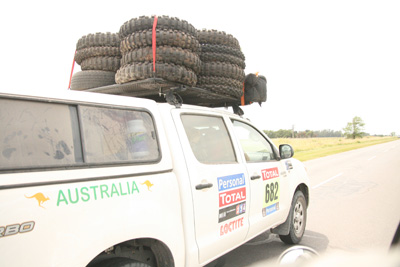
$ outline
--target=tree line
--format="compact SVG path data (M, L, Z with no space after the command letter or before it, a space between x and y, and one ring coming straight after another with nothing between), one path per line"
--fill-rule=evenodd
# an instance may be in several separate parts
M271 138L304 138L327 137L345 137L349 139L363 138L365 136L369 136L369 133L363 132L365 124L361 118L356 115L352 120L352 121L347 123L346 127L343 128L344 133L341 131L336 131L328 129L315 131L310 130L300 131L295 131L292 129L284 130L286 129L281 129L277 131L267 130L263 131ZM390 135L394 137L397 134L393 131ZM373 135L382 137L385 135Z
M277 131L268 130L264 130L265 133L271 138L305 138L326 137L343 137L343 133L340 131L336 131L328 129L315 131L311 130L299 131L293 131L292 129L284 130L286 129L281 129Z

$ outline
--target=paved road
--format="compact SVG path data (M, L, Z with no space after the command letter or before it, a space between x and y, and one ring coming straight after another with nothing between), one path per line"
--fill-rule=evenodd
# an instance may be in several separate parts
M301 244L311 247L321 253L341 251L359 252L377 248L388 249L400 219L400 140L330 156L305 162L308 171L311 179L311 204L308 210L308 220L305 235ZM261 235L224 256L225 266L265 266L266 261L274 261L289 246L282 243L277 236L265 234Z

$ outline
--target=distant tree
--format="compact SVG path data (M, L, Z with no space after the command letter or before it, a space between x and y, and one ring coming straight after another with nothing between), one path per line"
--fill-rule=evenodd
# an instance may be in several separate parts
M292 136L292 131L290 130L281 129L277 131L277 137L280 138L291 138Z
M318 133L314 131L311 130L308 130L304 131L296 132L296 137L299 138L308 138L319 137Z
M342 132L340 131L336 131L328 129L324 129L326 130L316 131L313 133L318 137L342 137Z
M391 132L391 136L394 137L396 136L396 133L395 132Z
M286 129L281 129L277 131L268 130L264 130L265 133L271 138L292 138L292 135L294 132L295 138L305 138L326 137L342 137L343 135L341 131L335 131L327 129L326 130L318 131L309 130L301 131L294 131L293 133L293 129L289 129L285 130Z
M296 138L306 138L306 132L304 131L298 131L300 132L296 132Z
M360 137L358 138L362 138L364 134L363 130L365 124L361 118L356 116L352 120L352 122L349 122L345 128L343 128L345 137L354 139Z
M315 135L313 131L311 130L306 130L306 137L309 138L315 137Z
M269 130L264 130L264 133L270 138L277 138L276 133L275 131Z
M265 130L264 129L264 133L267 134L268 137L273 138L292 138L292 131L291 129L285 130L286 129L281 129L277 131Z

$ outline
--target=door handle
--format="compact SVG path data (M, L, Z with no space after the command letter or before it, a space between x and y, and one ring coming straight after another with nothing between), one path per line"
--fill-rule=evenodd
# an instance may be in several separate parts
M254 180L261 178L261 176L259 175L253 175L255 176L250 176L252 177L249 179Z
M195 186L196 190L200 190L208 188L210 188L214 185L211 183L207 183L205 184L199 184Z

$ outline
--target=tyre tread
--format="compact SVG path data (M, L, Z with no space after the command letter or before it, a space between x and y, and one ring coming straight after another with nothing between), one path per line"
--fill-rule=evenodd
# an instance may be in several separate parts
M99 33L89 34L84 36L79 39L76 46L76 50L84 49L85 48L97 46L104 46L119 47L120 43L119 33L110 33L112 32L103 33L97 32Z
M240 46L238 40L230 34L228 34L222 31L212 30L208 30L204 29L199 31L198 32L198 39L201 44L206 44L223 45L231 47L240 50Z
M96 70L111 71L116 72L120 67L120 58L118 57L92 57L87 59L86 59L81 62L81 69L84 70Z
M121 58L121 55L119 47L105 46L98 46L93 47L89 47L78 50L77 51L75 57L75 61L79 64L81 64L83 60L85 60L92 57L116 57Z
M180 47L183 49L188 49L197 54L200 50L200 45L198 41L195 37L189 35L184 32L175 30L164 30L156 29L156 38L157 46L167 46ZM126 37L121 41L121 45L120 49L123 54L134 49L142 47L152 46L152 30L143 30L145 31L136 32Z
M235 79L241 82L243 82L245 78L245 74L243 69L236 65L228 63L218 62L204 62L202 63L201 74L203 76L220 76L222 77Z
M239 67L244 69L245 67L245 62L241 59L232 55L228 54L221 53L207 52L202 52L200 55L202 62L223 62L233 64L239 66Z
M171 63L177 65L181 65L191 69L197 74L200 72L201 62L199 56L195 53L189 50L178 47L164 46L160 46L156 48L156 62L161 63ZM128 65L132 63L147 62L153 62L153 51L152 47L148 46L134 49L124 54L121 60L121 66Z
M207 44L201 44L201 49L202 53L209 52L214 53L218 53L229 54L242 59L243 60L245 60L245 56L244 55L240 49L238 49L223 45Z
M153 73L153 64L148 62L143 62L139 63L135 63L122 67L117 71L116 76L116 82L119 84L126 83L132 81L141 80L155 77L162 78L169 81L176 82L184 84L191 86L195 85L197 81L197 75L191 70L182 66L177 65L168 63L156 63L156 71L157 72Z
M78 91L104 86L115 84L115 72L104 71L94 70L89 70L87 71L83 71L77 72L72 76L70 88L72 90L78 90Z
M197 31L195 27L191 24L184 20L179 20L181 19L175 17L171 17L163 15L157 17L157 22L156 29L167 30L176 30L181 31L193 36L193 37L197 38ZM146 30L150 30L153 28L154 16L148 17L150 16L143 16L136 18L134 18L126 22L121 26L119 31L121 38L123 38L135 32Z

